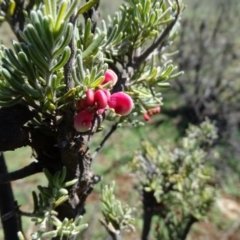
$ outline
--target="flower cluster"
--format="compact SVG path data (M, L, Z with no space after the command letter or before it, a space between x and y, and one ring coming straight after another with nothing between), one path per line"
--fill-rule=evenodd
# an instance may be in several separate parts
M145 121L149 121L151 118L151 116L156 114L160 113L161 109L160 106L157 106L153 108L146 110L148 111L144 113L143 116Z
M112 70L108 69L105 74L102 82L100 88L96 89L86 89L86 93L84 98L78 100L76 104L76 108L77 114L74 120L74 128L79 132L84 132L88 130L92 127L92 122L94 118L94 114L98 114L101 115L105 110L108 107L114 110L116 114L124 116L128 115L132 110L134 106L133 100L130 96L123 92L119 92L111 94L109 90L102 87L111 87L115 85L118 79L116 74Z

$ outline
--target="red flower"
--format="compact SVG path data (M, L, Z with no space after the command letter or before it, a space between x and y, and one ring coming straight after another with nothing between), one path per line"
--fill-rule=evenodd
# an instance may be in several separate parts
M121 115L124 116L128 115L132 110L134 106L134 104L131 97L125 93L123 92L119 92L112 94L109 101L108 102L109 107L114 109L116 113Z
M87 110L83 110L79 112L76 116L74 120L74 129L75 127L76 131L81 132L85 132L91 128L92 126L92 122L94 118L94 115L90 112Z
M97 109L105 109L107 106L108 99L106 93L102 90L100 89L96 91L94 95L94 100L97 106Z
M110 69L107 69L106 73L105 73L103 82L101 84L103 85L109 82L112 82L112 86L114 86L116 83L118 79L118 77L115 72Z
M88 106L93 106L95 102L94 99L94 91L91 89L87 89L86 92L86 102Z

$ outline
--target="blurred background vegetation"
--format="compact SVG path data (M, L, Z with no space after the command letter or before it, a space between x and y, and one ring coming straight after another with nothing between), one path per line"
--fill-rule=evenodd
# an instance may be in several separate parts
M208 220L194 224L188 239L231 240L240 239L240 152L239 148L240 140L240 93L240 35L239 31L240 15L240 0L185 0L187 7L181 19L182 25L176 42L170 47L172 52L178 51L174 56L174 61L185 74L171 83L172 87L163 94L164 100L164 105L160 114L156 116L143 127L130 128L124 127L115 133L106 144L104 148L93 163L94 172L102 176L102 180L87 200L86 208L87 212L83 219L98 231L93 232L89 231L84 232L83 239L108 239L108 235L97 220L100 216L100 205L99 201L101 186L116 180L116 194L122 201L141 210L141 201L137 192L133 191L133 178L127 166L132 159L135 151L139 148L141 140L148 140L156 145L163 145L168 144L174 147L177 141L183 134L189 123L199 125L207 117L212 120L218 128L219 138L215 145L216 155L214 160L209 159L209 164L216 168L215 184L217 189L216 203L208 214ZM17 181L13 183L14 192L19 204L23 210L30 211L32 205L30 192L35 189L37 184L46 184L44 176L39 174L24 180ZM27 165L31 160L31 150L27 148L5 153L10 171ZM101 0L101 18L106 19L108 14L113 14L123 1L113 1ZM0 28L0 39L10 47L10 40L15 37L9 30L7 24L3 24ZM126 234L123 239L140 239L141 217L141 211L136 211L135 215L140 217L136 224L136 232ZM24 219L23 226L25 231L29 236L34 226L29 219ZM110 126L106 126L104 131L95 137L90 148L95 148ZM0 239L4 238L0 230ZM150 239L156 239L153 234Z

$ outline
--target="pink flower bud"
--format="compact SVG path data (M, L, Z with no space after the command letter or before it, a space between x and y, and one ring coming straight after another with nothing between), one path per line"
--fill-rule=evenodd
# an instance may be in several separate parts
M156 107L150 109L149 108L147 112L150 116L160 113L161 109L160 106L156 106Z
M115 72L110 69L107 69L106 73L105 73L103 82L101 84L103 85L109 82L112 82L112 86L114 86L116 83L118 79L118 77Z
M88 106L93 106L95 102L94 99L94 91L91 89L87 89L86 92L86 102Z
M114 109L116 113L121 115L124 116L128 115L132 110L134 106L134 104L131 97L125 93L123 92L119 92L112 94L109 101L108 102L109 107Z
M149 121L150 119L150 117L147 112L143 114L144 119L145 121Z
M76 116L74 120L74 127L76 131L81 132L85 132L91 128L92 126L92 122L94 118L94 115L90 112L87 110L83 110L79 112Z
M107 97L104 91L100 89L96 91L94 95L94 100L97 105L97 109L105 109L107 106Z

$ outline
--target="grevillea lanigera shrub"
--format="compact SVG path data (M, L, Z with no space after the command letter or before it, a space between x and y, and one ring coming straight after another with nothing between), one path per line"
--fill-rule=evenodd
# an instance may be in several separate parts
M8 194L2 194L0 203L5 240L25 239L18 221L23 214L31 217L38 227L32 234L32 239L75 239L88 225L81 222L85 212L85 201L101 178L92 171L92 160L112 133L122 124L138 126L150 120L151 116L160 112L162 103L161 90L169 86L169 81L182 74L172 62L166 48L173 43L180 26L180 17L184 7L180 0L157 1L147 0L126 0L116 13L110 13L107 21L101 20L98 11L101 1L95 0L84 1L76 0L40 0L36 1L0 0L0 23L8 22L17 39L12 41L11 49L2 44L0 51L0 151L4 152L25 146L31 147L35 160L24 168L8 173L4 165L4 158L1 154L2 166L0 176L0 190L7 188ZM102 194L103 214L102 224L113 239L120 239L122 229L133 229L132 208L124 206L114 198L113 187L105 187ZM39 194L33 192L34 210L30 213L24 213L14 202L9 182L35 174L43 171L48 180L48 187L38 186ZM92 155L89 149L89 142L107 121L112 121L113 127L100 143L96 151Z

